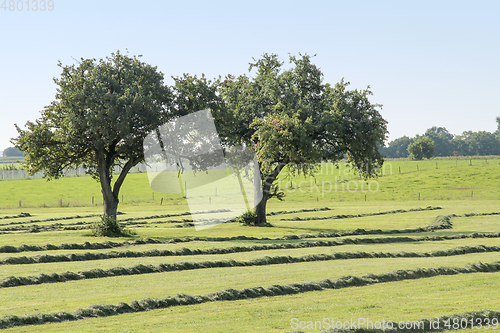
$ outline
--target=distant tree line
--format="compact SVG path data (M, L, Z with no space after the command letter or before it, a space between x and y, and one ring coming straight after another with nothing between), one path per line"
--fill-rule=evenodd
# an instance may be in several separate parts
M23 152L22 152L18 149L13 147L9 147L3 151L3 157L22 157L24 156Z
M465 131L460 135L452 135L445 127L431 127L422 135L418 135L413 138L405 136L396 139L388 143L387 146L381 147L380 152L388 158L405 158L409 157L415 159L448 156L469 156L500 155L500 117L496 117L497 130L492 133L485 131L480 131L476 132L470 131Z

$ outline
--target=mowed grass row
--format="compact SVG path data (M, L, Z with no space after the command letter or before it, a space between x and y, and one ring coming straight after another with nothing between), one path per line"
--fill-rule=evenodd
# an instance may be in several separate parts
M272 239L290 235L309 234L357 230L386 230L425 227L438 215L494 212L499 210L499 162L474 160L470 167L463 161L438 161L438 170L432 161L417 163L406 161L393 161L392 170L386 165L383 176L370 183L361 182L358 177L342 168L336 172L326 169L314 179L301 177L289 178L284 174L280 184L287 194L285 203L270 202L268 208L273 211L329 207L330 211L307 212L269 216L273 228L247 228L234 222L197 232L192 228L172 228L168 225L149 223L142 227L134 227L138 238L150 237L163 241L186 237L233 237L243 235L271 239L216 242L200 242L128 246L119 251L136 250L227 247L316 241L307 239L277 241ZM498 273L474 273L395 282L335 290L312 291L301 294L186 306L60 324L18 328L12 331L46 330L51 331L148 331L191 332L199 331L242 332L284 332L292 330L290 319L313 320L324 317L349 318L364 316L373 320L414 320L470 311L498 308ZM0 289L0 315L17 315L75 310L97 304L113 304L156 297L163 298L181 293L192 295L204 295L229 288L238 289L318 281L346 276L362 276L408 269L447 267L462 267L475 262L493 262L498 260L498 253L474 253L447 257L351 259L248 267L226 267L113 277L7 288ZM425 252L477 245L500 246L497 238L465 238L450 240L379 244L368 244L245 252L220 255L133 258L28 265L5 265L5 276L24 276L150 264L228 260L251 260L271 256L299 256L340 252ZM90 205L91 195L100 204L98 184L87 177L74 177L51 182L20 181L6 189L7 182L0 183L0 193L9 193L0 198L0 206L12 208L0 212L4 216L27 211L37 219L101 213L101 207ZM120 218L137 218L159 214L188 212L186 201L179 197L156 193L154 203L146 174L131 174L123 188L124 199L118 209L124 213ZM107 240L93 237L85 230L33 233L18 232L0 236L0 245L18 246L24 244L36 245L93 242ZM500 231L500 218L496 216L454 217L453 229L399 236L453 235ZM343 219L287 221L282 219L369 213L440 205L442 210ZM58 250L44 252L11 254L10 256L80 253L85 251ZM21 209L16 196L26 190ZM46 206L58 206L62 197L63 208L38 208ZM389 237L393 236L367 235L356 238ZM378 191L371 192L367 185L378 186ZM429 199L456 199L460 200L433 201ZM379 304L387 302L393 306L389 308ZM75 219L70 222L88 221L90 219ZM112 252L104 249L91 252Z
M321 262L279 265L272 265L261 267L218 268L195 271L172 272L100 279L92 281L88 280L46 285L8 288L15 292L0 296L0 299L6 299L10 309L2 309L2 313L17 314L40 312L69 311L95 304L114 304L118 302L126 302L149 297L166 297L180 292L195 295L204 294L228 288L240 289L250 287L313 281L350 275L362 276L371 273L381 273L399 269L448 266L459 266L478 261L491 262L499 257L488 253L482 253L454 257L436 258L357 259L336 261L328 263ZM484 241L495 244L495 239L468 239L464 240L444 241L454 245L469 245L469 240L484 245ZM395 246L395 244L372 244L368 246L375 252L382 251L383 246ZM47 295L55 294L69 295L54 304ZM89 295L89 290L100 290L99 295ZM348 245L355 250L366 245ZM425 242L421 245L432 248L434 244ZM403 249L408 252L407 245L413 246L418 244L405 244ZM283 255L283 251L276 251L279 255ZM128 258L120 263L129 262ZM127 289L135 289L129 293ZM176 246L181 244L167 244ZM260 253L251 253L252 256Z
M213 237L234 237L239 236L276 238L292 234L312 234L320 232L330 232L352 230L363 228L367 230L380 229L384 230L414 228L422 227L427 225L437 216L436 211L422 211L409 214L394 214L375 216L369 219L359 218L318 221L314 224L307 221L280 221L283 216L290 218L308 216L303 213L269 216L269 221L277 227L271 228L247 228L235 223L224 224L198 232L193 232L193 228L167 228L163 225L151 225L151 227L131 228L140 231L138 238L150 237L167 240L169 239L195 236L200 238ZM428 201L403 204L392 202L328 203L328 207L334 211L309 213L309 216L339 215L371 213L401 209L411 209L424 208L428 206L439 206L444 208L437 213L442 215L472 213L485 213L499 211L494 202L477 200L473 202L463 201ZM63 231L34 233L18 232L0 235L0 244L19 246L23 244L38 245L53 244L93 242L107 240L93 237L87 232L67 230ZM30 220L35 219L64 218L79 215L99 214L100 209L94 208L77 207L73 208L30 209L29 213L33 216L25 219ZM125 206L119 218L138 218L146 216L166 214L181 214L189 210L187 206L178 207L178 209L170 211L170 207L152 206L147 207L148 214L144 214L143 206ZM286 201L284 202L269 202L270 212L297 209L297 203ZM311 209L325 207L325 203L307 202L300 207ZM495 231L494 226L483 225L480 230L470 230L480 232ZM6 210L4 217L19 214L24 210ZM20 219L2 219L3 224L9 221L21 222ZM484 217L491 221L495 221L495 217ZM70 221L88 221L91 219L79 219ZM145 222L155 222L149 219Z
M158 310L100 318L92 318L80 321L19 327L3 331L8 332L125 332L173 332L177 333L208 332L272 332L281 333L293 330L291 326L293 317L306 322L328 318L344 321L354 318L368 318L373 321L389 320L396 321L413 321L425 318L429 319L444 314L463 313L465 307L478 310L498 307L498 300L500 296L500 273L477 273L454 276L440 276L428 279L412 280L335 290L314 291L302 294L234 301L207 303L196 305L174 307Z
M0 272L0 278L11 276L29 275L54 273L62 273L66 271L89 270L95 268L106 269L119 266L124 264L131 265L147 264L156 265L163 263L198 262L220 260L251 260L268 256L292 256L296 257L309 255L357 252L376 253L391 253L412 252L419 253L437 251L444 251L465 246L496 246L500 245L500 240L496 238L472 238L465 241L464 239L446 240L434 242L419 241L415 242L399 242L376 244L367 244L345 245L341 247L307 247L291 249L281 249L261 251L241 252L222 254L213 254L190 256L144 257L130 257L99 260L60 262L52 262L24 265L10 265ZM156 250L173 250L187 248L192 250L201 249L226 248L237 246L251 246L260 244L244 243L224 243L224 247L217 243L194 242L185 247L181 244L167 245L142 245L133 247L137 252ZM83 250L77 251L73 250L61 250L49 252L64 255L87 253ZM96 252L106 253L117 250L95 250ZM12 257L11 253L2 255L1 259ZM33 252L34 256L40 255L40 252Z
M173 297L161 298L147 298L127 303L93 305L82 310L77 310L71 313L58 311L42 315L47 318L60 317L67 318L72 316L81 319L97 316L106 316L127 312L143 312L149 310L174 306L183 306L191 304L240 299L270 297L280 297L284 295L309 293L315 290L320 290L352 288L375 284L384 284L416 279L428 279L432 277L450 275L459 277L464 274L469 275L478 269L481 271L493 269L497 272L500 268L500 261L492 264L482 264L468 265L462 268L458 267L439 268L435 269L419 268L415 270L393 271L388 273L374 274L358 277L349 276L336 279L323 279L319 282L311 281L302 283L276 284L267 288L255 287L240 289L227 288L204 296L177 295ZM1 322L15 324L24 318L3 317ZM44 317L35 314L29 322L35 322ZM108 313L101 310L110 309ZM482 273L489 275L495 273Z

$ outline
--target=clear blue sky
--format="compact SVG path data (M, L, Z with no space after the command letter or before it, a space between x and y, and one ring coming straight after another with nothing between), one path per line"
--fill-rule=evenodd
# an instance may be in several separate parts
M0 42L0 151L10 146L9 139L17 135L13 123L23 126L27 120L36 120L42 108L54 99L55 87L52 78L61 74L57 63L70 64L81 58L102 58L116 51L128 49L131 55L143 54L143 61L159 67L171 84L170 76L205 73L209 78L230 73L237 75L247 72L249 61L265 52L276 53L285 59L289 53L318 54L314 61L324 72L326 82L334 83L344 77L356 89L370 85L374 94L372 101L385 105L380 113L389 122L390 140L405 135L422 134L430 126L445 126L452 134L459 134L466 130L481 130L492 131L496 129L495 117L500 115L500 2L496 1L268 1L134 1L54 0L54 11L25 11L12 11L0 9L0 28L2 32Z

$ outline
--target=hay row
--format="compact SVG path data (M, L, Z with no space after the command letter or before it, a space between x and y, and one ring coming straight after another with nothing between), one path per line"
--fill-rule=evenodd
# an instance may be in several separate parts
M305 242L290 244L289 243L246 246L235 246L226 248L194 249L183 248L175 250L163 250L135 251L113 251L106 253L70 253L62 255L48 255L13 257L7 257L0 260L0 265L40 264L38 263L57 262L82 261L122 258L161 257L218 254L226 254L257 251L293 249L311 247L327 247L347 245L381 244L415 242L437 241L472 238L500 238L500 232L492 234L480 234L440 236L424 237L394 237L372 238L346 238L336 241L325 241Z
M50 218L39 220L40 219L35 219L27 221L19 222L18 221L0 224L0 226L14 225L21 224L29 224L45 222L49 222L66 220L96 217L103 216L100 214L93 214L89 215L83 215L85 216L78 215L65 217L55 218ZM199 212L196 213L186 212L175 214L169 214L155 215L142 217L132 218L127 218L120 221L122 222L126 221L145 220L164 218L175 217L190 215L195 214L215 213L222 212L230 212L230 210L224 209L218 209L220 210L215 210ZM23 217L28 217L33 216L28 213L22 213L17 216L7 216L3 218L5 219ZM118 212L118 215L125 215L121 212Z
M323 208L304 209L295 210L289 211L282 211L270 212L265 215L270 216L272 216L285 214L289 214L306 212L310 212L327 211L334 210L333 208L325 207L321 207Z
M0 217L0 219L13 219L18 218L31 217L31 214L27 213L25 213L21 212L20 214L11 216L6 216Z
M82 216L78 215L58 218L51 218L40 220L36 219L22 222L12 222L0 224L0 226L19 224L35 223L46 222L75 219L86 218L92 217L101 216L101 214L93 214ZM289 214L305 212L310 212L325 211L334 210L333 208L325 207L320 208L294 210L290 211L280 211L267 213L267 216L271 216L283 214ZM121 221L146 220L160 218L176 217L181 216L191 215L191 212L182 212L184 213L172 214L165 214L134 218L128 218ZM6 216L0 217L0 219L11 219L29 217L33 216L29 213L19 213L21 214L10 216ZM221 210L214 210L209 212L230 212L226 208ZM118 215L122 215L125 213L118 212ZM203 214L207 212L200 212L196 214Z
M384 212L373 213L353 215L337 215L334 217L338 219L347 218L369 216L400 213L419 211L443 209L440 207L435 207L427 206L429 207L404 210L396 210ZM65 220L85 218L100 216L99 214L93 214L89 215L81 216L80 215L57 218L51 218L40 220L36 219L22 222L13 222L0 224L0 226L19 225ZM146 220L193 215L189 212L183 212L185 213L173 214L166 214L124 219L119 221L122 223L131 221ZM320 208L303 209L288 211L280 211L267 213L267 216L271 216L285 214L289 214L307 212L313 212L334 210L333 208L325 207ZM22 213L15 216L6 216L2 219L7 219L23 217L29 217L32 215L28 213ZM219 210L208 211L211 213L222 212L227 212L230 210L223 209ZM21 229L14 229L2 228L0 231L17 231ZM306 220L312 220L316 218L303 218ZM175 222L183 223L187 221L183 220ZM208 212L199 212L198 214L203 214ZM192 222L192 220L188 220L187 222ZM316 219L326 219L324 218L318 218ZM64 224L67 225L74 225L72 224ZM285 221L288 219L281 219ZM119 213L121 216L123 213ZM295 218L290 220L296 220Z
M288 219L281 219L281 221L304 221L317 220L340 219L353 218L373 216L392 214L403 213L422 211L438 210L443 208L439 207L435 207L429 206L425 208L418 208L406 210L401 209L389 211L371 213L357 214L338 215L323 217L306 217L304 218L296 217Z
M318 291L330 289L338 289L371 285L375 284L447 275L453 275L486 272L500 272L500 261L490 263L480 263L470 264L464 267L447 267L400 270L379 274L369 274L361 277L347 276L332 280L326 279L318 282L298 283L283 285L273 285L267 288L259 287L247 288L236 290L231 288L204 295L193 296L181 294L160 299L154 299L148 298L131 302L130 304L124 303L101 305L94 305L71 312L39 313L20 316L11 315L0 317L0 329L19 326L80 320L88 318L105 317L127 313L134 313L177 306L200 304L210 302L229 301L286 295L294 295L314 291Z
M67 220L75 219L86 218L101 216L101 214L89 214L91 215L87 215L79 216L81 215L63 217L57 218L49 218L40 220L38 219L34 219L26 221L15 221L7 223L0 224L0 226L16 225L23 224L28 224L46 222L60 221ZM22 217L28 217L32 216L31 214L27 213L22 213L15 217L17 218ZM8 216L3 218L4 219L13 218Z
M379 234L411 233L426 232L443 229L452 229L451 216L443 216L439 215L429 226L411 229L395 230L383 231L379 229L377 230L372 230L358 229L354 231L348 231L342 232L342 235ZM85 230L91 228L92 222L79 221L81 222L67 223L63 224L59 223L41 226L37 225L20 225L0 228L0 231L24 231L32 233L47 231ZM176 220L151 222L141 221L120 221L120 224L128 226L135 226L153 224L182 223L188 223L193 221L190 219L185 219L181 221Z
M116 247L120 247L128 245L138 245L156 243L176 243L196 241L208 241L217 242L226 241L249 240L255 241L264 240L273 240L277 241L282 240L310 239L319 238L333 238L349 236L364 235L387 234L414 233L432 231L442 229L450 229L452 225L450 216L440 216L434 219L430 226L415 229L393 230L385 231L379 230L373 230L357 229L353 231L346 231L327 233L308 234L296 235L287 235L276 238L262 237L264 238L241 236L230 237L204 238L195 237L177 238L163 242L150 239L140 240L136 240L132 242L113 243L112 247L110 242L100 243L95 243L91 244L86 241L83 245L77 244L71 244L53 245L49 244L42 246L24 244L17 247L11 246L0 246L0 253L14 253L28 251L41 251L65 249L99 249ZM80 224L84 224L84 222L77 222ZM33 232L37 232L36 228Z
M394 237L372 238L345 238L340 240L305 242L295 243L267 244L248 246L237 246L225 248L197 249L193 249L183 248L175 250L157 250L157 249L146 251L113 251L105 253L73 253L61 255L47 255L12 257L7 257L0 260L0 265L35 264L39 263L81 261L112 259L117 258L155 257L166 256L180 256L201 255L224 254L258 251L321 247L329 247L347 245L381 244L411 242L437 241L472 238L500 238L500 232L492 234L481 234L459 235L423 237Z
M3 234L11 232L15 232L24 231L30 233L53 231L81 230L91 229L93 222L79 221L81 222L65 223L56 223L48 225L28 224L20 222L15 222L16 225L0 228L0 232ZM120 221L120 224L124 226L139 226L157 224L189 223L193 221L192 219L185 219L181 220L155 221L152 222L142 221L125 221L127 222Z
M476 253L483 253L500 252L500 246L489 246L480 245L476 246L465 246L452 248L452 249L421 253L409 252L386 253L382 252L349 252L329 254L321 254L307 255L298 257L284 256L264 257L246 261L226 260L195 262L167 263L155 265L143 265L141 264L130 267L115 267L108 269L93 269L88 271L72 272L45 274L40 274L36 276L18 277L12 276L0 280L0 288L3 288L50 283L55 283L80 280L146 274L212 268L265 266L270 265L325 261L353 259L399 258L423 258L438 257L462 255Z
M500 323L500 311L488 310L483 310L479 311L473 311L456 314L441 316L430 320L426 318L420 320L403 322L387 321L379 325L383 328L375 328L376 324L372 323L370 328L360 327L349 329L330 329L321 333L390 333L404 333L456 331L462 329L477 329L480 325L477 323L490 323L490 328L484 328L485 324L482 325L485 330L494 330L492 327L496 325L492 322L495 318ZM305 333L302 331L294 331L289 333ZM452 328L455 322L457 328ZM474 325L472 328L471 320Z

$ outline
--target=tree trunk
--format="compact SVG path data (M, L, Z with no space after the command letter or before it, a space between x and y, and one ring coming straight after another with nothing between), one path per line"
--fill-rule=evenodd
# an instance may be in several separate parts
M267 201L268 199L267 197L263 196L261 201L257 204L255 208L255 212L257 216L257 219L256 224L259 225L263 225L267 223L266 212Z
M257 218L256 225L262 225L267 223L266 212L267 201L270 197L271 186L276 179L280 172L286 164L284 163L279 163L277 167L267 176L262 186L262 199L256 206L255 211Z
M112 189L111 186L111 172L112 172L110 163L106 163L106 159L102 158L98 163L100 180L101 186L101 191L103 195L103 199L104 205L103 204L104 216L102 217L110 217L116 221L117 217L117 209L119 201L119 191L124 181L126 176L132 167L141 161L141 158L132 159L128 160L125 164Z
M115 220L117 219L117 209L119 201L117 197L114 197L113 193L110 191L102 191L103 195L103 200L104 204L103 207L104 213L103 218L109 217ZM106 193L111 193L111 196L107 196Z

